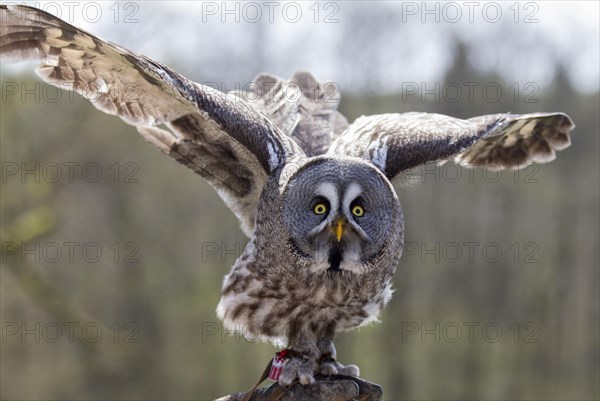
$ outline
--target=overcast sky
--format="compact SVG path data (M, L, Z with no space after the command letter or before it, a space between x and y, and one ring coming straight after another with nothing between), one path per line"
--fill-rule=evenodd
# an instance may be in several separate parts
M475 67L484 71L497 71L508 82L534 82L542 88L552 81L557 60L566 70L571 80L579 90L589 92L598 90L600 83L599 2L550 1L546 2L374 2L286 2L268 1L244 2L112 2L42 2L26 1L30 5L37 6L99 36L164 62L196 81L222 83L229 90L238 82L245 83L261 71L289 77L297 70L310 70L319 80L334 80L346 89L397 92L407 82L431 83L441 79L456 53L456 37L469 44L469 59ZM3 65L3 71L10 72L24 68Z

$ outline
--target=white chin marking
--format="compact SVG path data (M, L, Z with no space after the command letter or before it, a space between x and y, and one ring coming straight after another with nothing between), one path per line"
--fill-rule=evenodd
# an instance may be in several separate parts
M363 274L367 270L364 264L360 260L360 251L354 247L349 247L344 252L342 261L340 265L340 269L352 272L356 274Z

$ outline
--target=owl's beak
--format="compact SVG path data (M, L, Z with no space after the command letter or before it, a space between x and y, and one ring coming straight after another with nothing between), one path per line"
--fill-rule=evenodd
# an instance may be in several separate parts
M337 217L333 222L333 229L334 229L337 240L340 241L344 231L346 223L346 219L343 217Z

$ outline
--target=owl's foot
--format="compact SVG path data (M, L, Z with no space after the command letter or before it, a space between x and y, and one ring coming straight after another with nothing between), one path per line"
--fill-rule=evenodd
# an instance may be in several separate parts
M287 387L297 380L304 385L315 383L314 374L320 374L327 376L341 375L354 377L358 377L360 373L359 368L355 365L343 365L336 360L336 351L332 340L328 338L322 338L317 344L308 342L296 345L291 351L291 355L283 367L278 381L281 386Z
M332 340L328 339L323 339L318 343L318 347L321 353L318 372L323 375L329 376L336 375L345 375L347 376L358 377L360 373L358 366L354 365L343 365L336 360L336 350Z
M358 366L354 365L343 365L335 360L331 359L321 361L319 368L319 373L326 376L341 375L355 377L359 377L360 373Z
M288 359L283 368L278 382L282 386L286 387L292 384L297 379L303 385L311 384L315 382L314 375L317 365L315 358L308 354L297 354Z

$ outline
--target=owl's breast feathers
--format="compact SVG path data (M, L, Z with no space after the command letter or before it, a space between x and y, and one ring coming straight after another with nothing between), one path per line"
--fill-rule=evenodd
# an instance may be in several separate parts
M221 299L217 308L217 313L227 329L239 332L252 341L269 341L278 346L289 346L299 339L307 337L316 339L350 329L376 321L379 313L391 297L391 275L359 276L353 273L332 271L321 275L289 274L278 274L261 265L265 262L256 257L253 244L250 244L233 268L231 273L225 277Z

